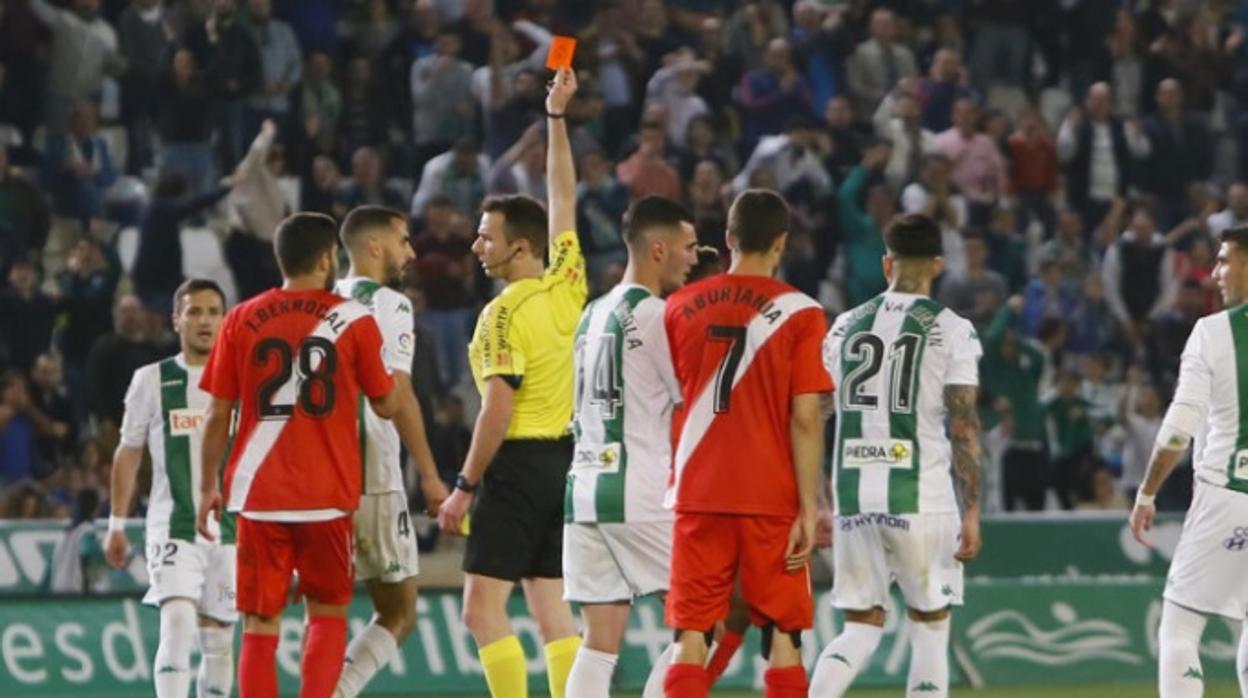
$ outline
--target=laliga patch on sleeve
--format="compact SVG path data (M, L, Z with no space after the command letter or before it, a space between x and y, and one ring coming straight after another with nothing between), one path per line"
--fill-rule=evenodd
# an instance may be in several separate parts
M555 35L551 43L546 62L546 67L551 70L570 69L577 42L575 38Z

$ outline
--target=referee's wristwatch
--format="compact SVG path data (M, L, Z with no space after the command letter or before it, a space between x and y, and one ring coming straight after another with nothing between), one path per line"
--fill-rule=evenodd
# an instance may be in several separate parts
M464 474L461 473L457 475L455 483L455 488L469 494L473 494L478 489L479 483L471 483Z

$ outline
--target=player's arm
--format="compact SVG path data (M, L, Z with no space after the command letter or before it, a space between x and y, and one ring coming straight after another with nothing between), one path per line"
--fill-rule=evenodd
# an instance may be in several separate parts
M402 398L398 389L397 384L384 394L377 397L369 396L370 405L372 409L376 414L384 419L395 419L401 408Z
M125 410L120 428L119 444L115 451L110 476L110 514L105 545L105 556L109 564L119 569L125 564L129 546L124 530L124 522L130 510L138 471L155 407L150 401L155 389L150 385L151 369L139 369L132 377L124 399Z
M977 407L978 387L971 385L947 385L944 390L944 401L949 420L949 432L952 454L953 473L961 491L964 508L961 545L955 557L964 562L973 559L981 548L980 528L981 496L980 470L982 461L980 436L981 426Z
M550 257L553 268L559 250L556 245L558 236L568 231L574 231L576 224L576 174L564 114L571 98L577 88L576 74L570 69L563 69L558 71L552 82L546 101L546 108L548 115L547 122L547 177Z
M402 371L394 371L395 389L391 392L396 394L399 405L393 421L404 446L416 462L420 475L420 485L430 512L435 512L448 495L446 488L437 470L436 463L429 444L424 422L423 412L414 391L409 374Z
M214 540L207 526L210 511L219 521L223 505L222 498L218 486L220 466L224 459L228 445L230 423L235 401L214 397L209 407L201 441L201 463L202 467L201 488L201 502L197 517L197 528L199 533L210 541Z
M790 572L800 569L808 562L814 543L818 505L819 471L823 456L823 423L820 393L804 393L793 396L790 423L790 438L799 499L799 517L791 533L786 556L786 567Z
M494 375L486 380L482 408L477 418L468 452L459 478L466 488L458 485L440 508L438 517L442 530L451 533L461 532L462 520L487 469L504 440L513 414L515 390L503 375Z

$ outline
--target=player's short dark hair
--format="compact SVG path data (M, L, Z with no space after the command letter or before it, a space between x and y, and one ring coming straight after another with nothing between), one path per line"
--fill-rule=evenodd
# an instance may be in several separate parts
M375 228L389 228L396 220L401 222L406 226L407 218L406 214L393 208L374 205L364 205L352 209L345 218L340 229L340 238L343 245L349 247L362 233Z
M930 217L920 213L909 213L894 217L885 231L885 242L889 253L898 258L933 258L943 255L942 234L940 226Z
M1248 252L1248 225L1241 225L1239 226L1232 226L1225 229L1220 233L1220 241L1234 243L1241 252Z
M277 227L274 238L274 249L277 261L283 275L288 278L308 273L312 271L321 255L334 251L337 241L337 224L332 217L320 213L300 212L287 217Z
M220 298L223 308L227 306L226 297L222 289L214 280L203 278L189 278L182 282L175 291L173 297L175 314L179 312L183 301L192 294L202 291L212 291Z
M631 246L643 242L648 231L655 227L676 227L683 223L693 224L695 219L691 211L682 204L664 197L651 195L644 197L631 204L624 217L624 227L623 236L626 243Z
M507 241L526 240L530 243L532 254L540 259L544 256L547 243L547 213L541 204L535 199L529 196L516 194L489 197L481 204L482 213L501 213L504 218L504 234Z
M786 201L777 193L762 189L749 189L739 195L729 210L727 227L729 236L736 240L740 251L747 253L764 253L770 250L777 239L788 231L790 226L790 213Z

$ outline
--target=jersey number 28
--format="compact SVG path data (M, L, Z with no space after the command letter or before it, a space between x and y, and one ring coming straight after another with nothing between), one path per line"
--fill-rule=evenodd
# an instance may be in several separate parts
M333 410L336 398L334 377L338 361L335 344L323 337L307 337L297 345L298 373L296 380L297 404L303 412L314 417L323 417ZM295 369L296 348L279 338L266 338L255 345L254 360L257 366L266 366L276 357L276 370L260 384L258 398L259 412L261 419L288 419L293 413L295 403L274 403L274 398L280 389L289 382Z

